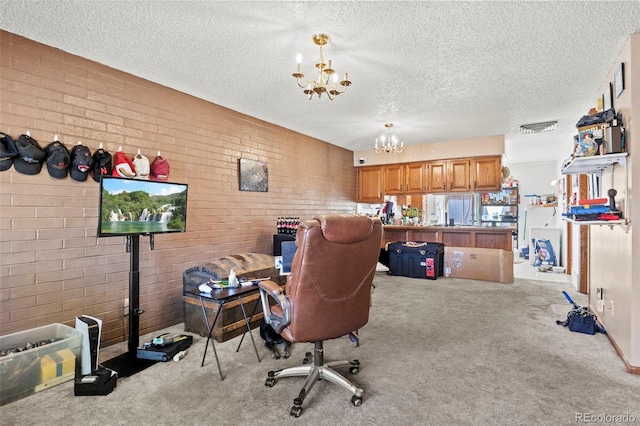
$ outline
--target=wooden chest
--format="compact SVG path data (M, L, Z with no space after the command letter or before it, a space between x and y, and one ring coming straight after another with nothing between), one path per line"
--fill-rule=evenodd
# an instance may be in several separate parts
M246 329L242 312L239 301L235 300L222 305L222 310L214 328L212 336L218 342L225 341L242 334ZM185 331L199 334L201 336L207 336L207 327L205 323L199 299L185 296L184 301L185 325ZM251 328L258 327L263 317L262 309L260 305L260 294L256 293L243 297L243 304L248 318L255 306L255 313L251 321ZM214 319L221 305L205 300L203 301L208 319L210 325Z
M232 268L238 277L255 278L268 278L281 285L286 284L286 277L279 276L279 270L274 268L274 257L269 255L249 253L223 257L213 262L204 264L200 269L204 269L210 275L214 275L213 279L226 279L229 273ZM236 299L224 304L213 330L212 336L218 342L226 341L242 334L246 328L240 304ZM196 333L201 336L206 337L208 333L199 297L186 294L183 298L184 304L184 326L186 332ZM255 313L251 321L251 328L258 327L263 317L259 291L241 298L248 318L255 307ZM214 319L220 306L216 303L204 299L205 311L210 324ZM183 275L183 285L186 291L197 286L199 278L194 280L193 275L188 277L189 269ZM203 274L201 280L207 276Z

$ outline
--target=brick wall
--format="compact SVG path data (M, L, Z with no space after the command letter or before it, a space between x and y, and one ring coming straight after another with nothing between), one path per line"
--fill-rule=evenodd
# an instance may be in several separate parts
M16 138L27 131L44 147L57 135L68 148L80 141L94 152L101 143L112 155L120 148L132 157L138 150L152 160L158 151L170 162L170 181L189 183L187 233L155 236L155 250L150 251L147 236L140 239L140 293L141 305L140 334L148 333L182 321L182 272L189 267L229 254L243 252L271 253L276 220L280 215L308 218L317 213L355 212L356 175L352 152L230 110L128 74L0 30L0 129ZM50 177L45 166L40 174L32 176L19 174L13 168L0 173L0 331L2 335L56 322L73 325L76 315L93 315L103 320L103 343L108 344L128 339L128 323L123 314L128 285L130 264L123 237L96 238L99 186L90 178L85 182ZM240 157L268 162L269 192L241 192L238 188L237 162Z

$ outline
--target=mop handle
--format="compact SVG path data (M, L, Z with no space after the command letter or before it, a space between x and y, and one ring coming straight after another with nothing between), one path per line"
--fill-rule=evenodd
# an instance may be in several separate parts
M578 308L578 306L572 299L568 294L566 291L562 291L563 294L570 304L571 304L575 307Z

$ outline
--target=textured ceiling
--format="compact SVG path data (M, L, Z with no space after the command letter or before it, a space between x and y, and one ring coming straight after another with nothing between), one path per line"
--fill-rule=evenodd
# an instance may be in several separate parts
M538 2L473 2L253 1L174 1L0 0L0 28L96 61L229 108L351 150L369 150L387 122L393 122L395 132L407 145L505 134L506 141L528 140L516 132L521 124L559 119L559 130L544 136L548 140L573 131L578 118L595 105L594 95L630 34L640 31L640 1ZM319 53L310 36L323 31L333 38L325 48L325 56L339 73L348 72L353 85L334 101L306 99L293 78L296 54L303 53L302 71L310 78Z

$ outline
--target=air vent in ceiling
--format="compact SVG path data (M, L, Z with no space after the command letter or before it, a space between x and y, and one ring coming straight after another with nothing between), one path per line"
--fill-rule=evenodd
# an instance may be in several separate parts
M529 134L549 132L555 130L557 126L557 121L550 121L530 124L520 125L520 134Z

